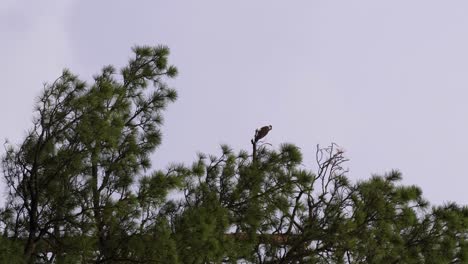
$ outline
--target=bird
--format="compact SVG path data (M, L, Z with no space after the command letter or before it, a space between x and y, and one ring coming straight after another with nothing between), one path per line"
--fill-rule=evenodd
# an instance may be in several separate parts
M272 126L270 125L268 126L264 126L259 129L258 128L255 132L255 136L254 141L257 142L268 134L271 129L272 131Z

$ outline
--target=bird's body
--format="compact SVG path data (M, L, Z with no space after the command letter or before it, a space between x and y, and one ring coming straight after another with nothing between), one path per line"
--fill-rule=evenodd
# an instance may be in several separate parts
M272 130L272 126L270 124L269 126L265 126L261 128L256 130L254 141L257 142L268 134L269 131Z

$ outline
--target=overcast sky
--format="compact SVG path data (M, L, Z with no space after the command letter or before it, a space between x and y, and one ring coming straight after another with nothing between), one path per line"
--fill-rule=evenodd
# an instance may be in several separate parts
M171 162L193 162L197 152L218 154L219 144L228 143L235 149L250 149L250 140L256 127L271 124L273 129L266 139L274 146L287 141L298 145L305 153L304 166L312 168L316 144L338 143L345 149L348 157L349 177L355 181L398 168L403 174L404 184L417 184L432 203L439 204L450 201L467 204L468 113L468 1L395 0L391 1L275 1L271 0L203 1L118 1L114 0L86 1L46 0L36 1L0 0L0 71L2 77L0 99L0 138L18 142L31 126L33 105L45 82L51 82L59 76L63 68L67 68L89 82L92 75L109 63L122 68L131 55L131 46L165 44L171 48L170 61L180 69L179 77L169 83L179 91L180 99L167 110L163 143L153 157L155 167L163 168Z

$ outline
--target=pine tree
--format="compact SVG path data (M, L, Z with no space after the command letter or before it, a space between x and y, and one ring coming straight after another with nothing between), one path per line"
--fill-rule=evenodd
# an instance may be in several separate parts
M134 57L119 73L111 66L107 66L88 84L66 70L55 82L46 86L37 103L33 126L19 146L8 144L2 160L2 172L8 187L7 203L0 211L0 263L236 263L240 262L257 263L466 263L468 259L468 207L451 203L431 208L418 187L400 185L402 175L397 171L354 183L347 178L345 153L334 144L326 148L316 148L316 172L304 167L300 149L292 144L283 144L276 148L260 142L256 134L251 154L244 150L237 153L223 144L220 156L200 154L192 165L176 164L167 169L148 172L151 168L149 157L161 142L162 115L168 104L177 99L176 91L167 87L166 80L177 75L176 68L168 64L169 50L165 47L134 47Z
M121 72L122 81L118 81L114 76L116 71L111 67L105 67L100 75L95 77L95 83L83 98L82 103L84 116L77 129L79 140L84 145L87 155L83 162L86 166L85 171L82 175L86 185L91 191L86 194L85 202L93 207L91 221L96 227L94 234L97 240L98 255L97 262L106 262L121 261L130 257L127 252L120 250L130 237L138 232L135 221L139 212L137 197L131 189L137 175L150 167L149 154L161 143L161 134L159 128L163 120L161 115L167 104L175 100L177 95L175 90L168 88L163 79L165 77L174 77L177 73L176 68L167 64L167 57L170 51L165 47L139 47L134 49L135 56ZM148 85L154 86L149 90Z
M85 237L86 250L78 249L79 255L87 259L97 252L96 262L111 262L115 259L126 258L120 247L134 232L135 219L139 212L138 202L131 189L136 176L150 166L148 155L160 144L161 136L159 128L162 122L162 112L168 103L176 99L177 93L165 84L164 78L177 75L177 69L167 63L168 48L160 46L155 48L147 47L134 48L135 56L121 72L119 81L112 66L105 67L99 75L95 76L93 85L89 86L67 71L51 85L46 87L38 102L33 128L19 147L9 146L2 162L4 175L10 190L8 209L16 213L15 227L6 235L25 240L24 256L27 263L35 263L39 258L50 259L41 251L54 251L52 258L59 262L65 261L64 250L71 250L77 241L67 241L67 237Z

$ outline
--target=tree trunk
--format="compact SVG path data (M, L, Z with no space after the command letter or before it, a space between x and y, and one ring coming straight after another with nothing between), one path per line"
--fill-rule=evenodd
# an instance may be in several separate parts
M31 210L29 216L29 234L24 249L24 255L26 262L27 263L34 264L35 262L36 241L37 223L37 200L36 198L33 194L31 197Z
M106 243L103 219L102 218L102 214L100 206L100 193L98 183L98 151L95 147L92 154L92 193L93 205L94 209L93 211L97 230L98 248L100 257L96 258L96 263L101 263L101 258L106 258L109 254L106 249Z

